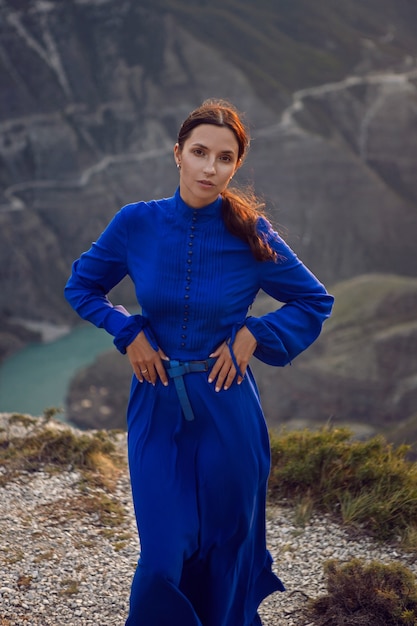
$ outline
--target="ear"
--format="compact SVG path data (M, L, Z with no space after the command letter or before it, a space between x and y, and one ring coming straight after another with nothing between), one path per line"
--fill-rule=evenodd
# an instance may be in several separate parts
M239 158L236 164L234 172L235 174L241 166L243 162L243 159L241 158Z
M180 150L179 145L177 142L174 147L174 158L177 166L177 168L180 163Z

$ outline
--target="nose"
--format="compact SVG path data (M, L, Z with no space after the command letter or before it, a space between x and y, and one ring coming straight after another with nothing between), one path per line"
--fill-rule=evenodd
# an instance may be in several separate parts
M215 172L215 159L207 158L209 159L205 160L204 167L204 173L208 175L216 173Z

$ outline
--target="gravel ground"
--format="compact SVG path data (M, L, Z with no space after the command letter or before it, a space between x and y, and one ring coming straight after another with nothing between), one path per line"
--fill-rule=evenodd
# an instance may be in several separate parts
M0 488L0 626L123 626L126 617L130 585L138 556L138 543L130 496L130 490L127 472L122 473L111 496L126 512L125 521L115 527L104 523L93 506L89 511L86 502L107 494L101 488L87 485L78 472L68 471L56 474L40 472L20 474ZM269 548L274 559L274 568L286 586L287 592L273 594L259 607L264 626L306 626L313 623L302 615L308 597L315 597L326 592L322 565L329 557L345 561L353 557L386 562L400 559L417 573L417 567L411 555L401 554L389 546L376 544L367 538L351 538L345 530L325 517L315 517L303 528L295 526L291 508L274 507L268 509L267 535Z

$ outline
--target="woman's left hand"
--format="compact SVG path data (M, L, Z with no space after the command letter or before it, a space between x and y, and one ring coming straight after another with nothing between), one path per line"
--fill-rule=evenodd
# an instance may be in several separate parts
M231 357L229 346L225 340L210 356L218 358L210 373L209 378L210 383L216 380L215 390L219 391L222 389L227 390L231 385L235 379L237 372ZM257 343L255 338L246 326L243 326L236 334L235 340L232 347L237 363L241 372L244 376L249 362L256 348ZM241 383L243 379L239 374L237 377L237 384Z

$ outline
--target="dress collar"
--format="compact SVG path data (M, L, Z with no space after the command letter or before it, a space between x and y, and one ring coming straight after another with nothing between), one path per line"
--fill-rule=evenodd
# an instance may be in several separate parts
M200 222L202 220L206 221L212 219L221 215L222 197L219 195L214 202L197 209L195 209L184 202L180 195L180 189L178 187L175 193L176 212L178 217L184 219L191 219L195 214Z

